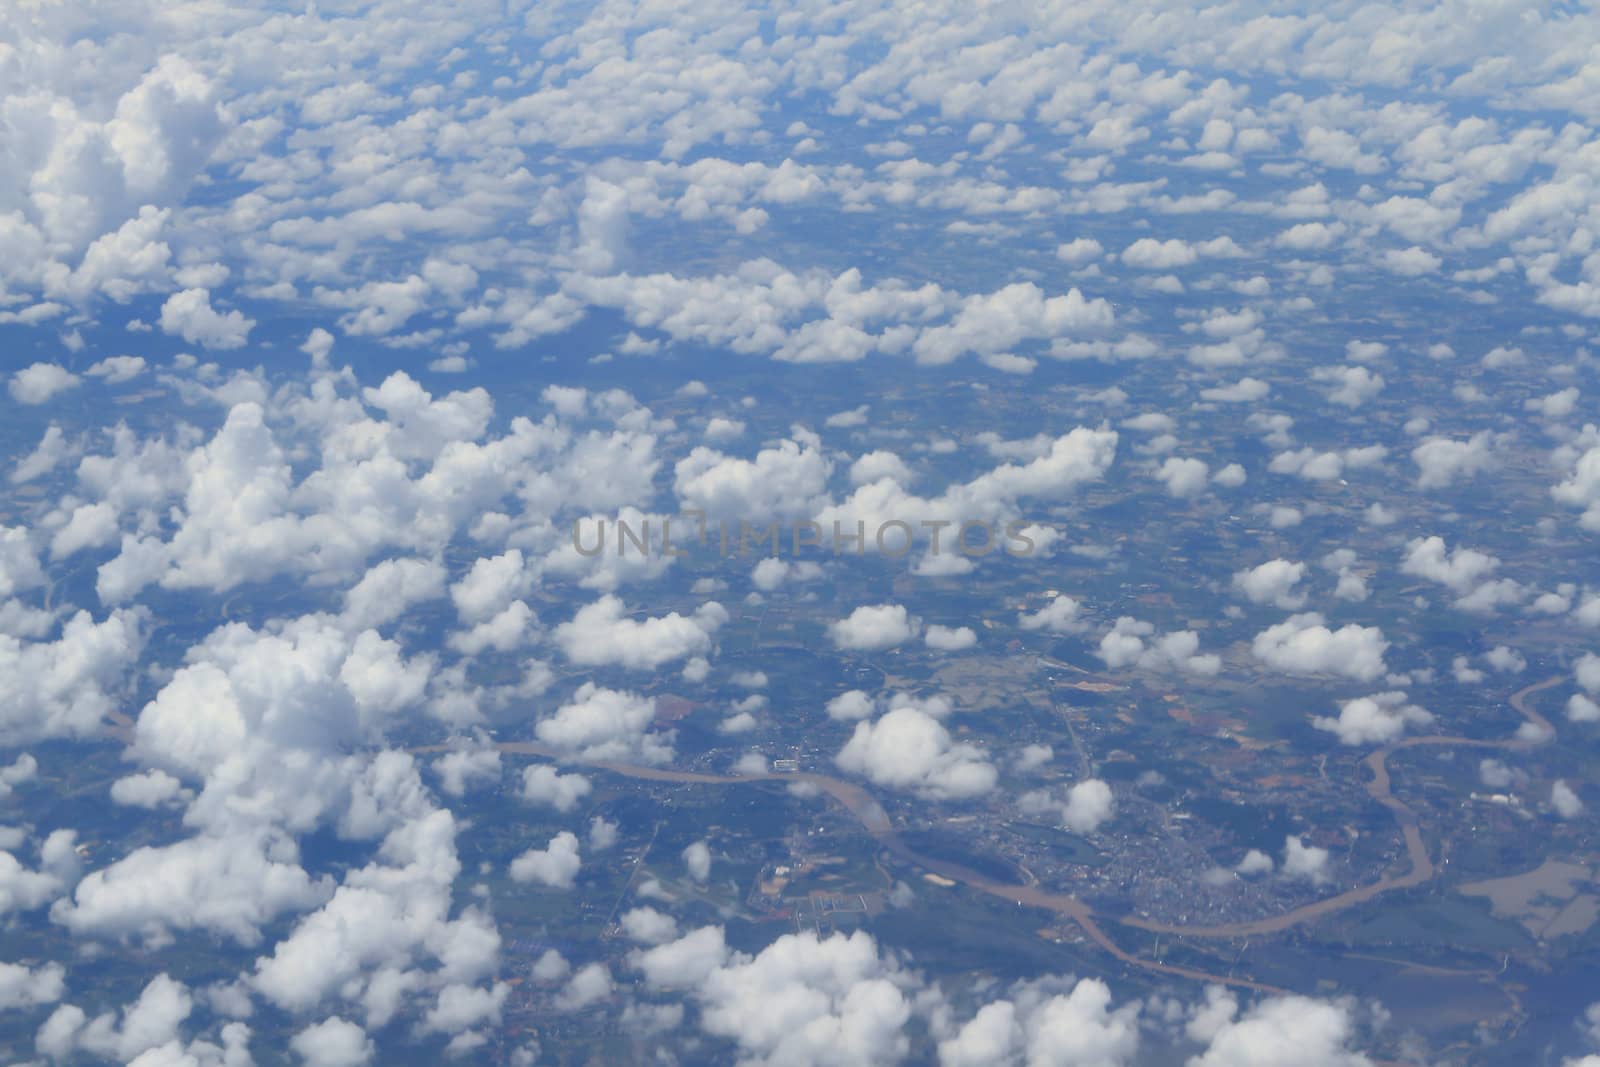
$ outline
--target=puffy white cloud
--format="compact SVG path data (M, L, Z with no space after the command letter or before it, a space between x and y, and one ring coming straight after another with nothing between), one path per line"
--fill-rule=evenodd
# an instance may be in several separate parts
M1332 383L1334 387L1326 394L1331 402L1352 408L1359 408L1383 390L1385 383L1383 377L1362 366L1343 366L1328 368L1318 368L1312 373L1315 380Z
M849 740L834 759L844 772L863 775L877 784L892 788L913 790L931 797L958 799L981 795L994 787L998 774L981 749L966 742L955 742L940 721L917 707L903 706L888 711L875 722L859 722Z
M514 548L498 556L477 559L463 578L450 587L450 596L463 623L481 623L497 615L530 588L532 576L526 571L523 553Z
M161 309L160 326L165 333L179 336L188 343L225 350L243 347L255 322L236 310L218 312L211 306L209 290L201 288L191 288L175 293L166 300Z
M314 879L299 865L294 846L284 839L253 840L243 835L221 837L195 837L164 846L143 847L81 880L72 895L52 908L52 919L79 935L115 938L134 936L158 937L172 930L199 929L228 937L250 947L260 942L262 926L281 916L319 906L331 895L334 886L326 879Z
M1080 237L1058 246L1056 250L1056 258L1071 266L1080 266L1101 257L1105 253L1102 244L1093 238Z
M1397 249L1386 250L1382 255L1380 261L1386 270L1404 277L1418 277L1437 272L1443 263L1441 258L1418 246L1412 246L1405 249Z
M414 605L443 596L445 591L446 571L438 561L410 558L386 559L373 566L345 593L343 615L345 623L356 630L378 627L400 619Z
M476 788L498 782L501 774L500 752L489 744L462 742L452 751L434 760L433 769L440 779L439 789L448 796L460 798Z
M1152 270L1168 270L1194 263L1200 257L1195 249L1181 239L1158 240L1153 238L1140 238L1124 249L1120 256L1123 263L1139 269Z
M1499 446L1499 439L1489 431L1480 431L1464 441L1431 435L1412 450L1412 457L1418 468L1417 487L1424 489L1447 488L1462 479L1473 476L1493 467L1497 461L1495 449Z
M56 364L37 362L11 375L7 388L14 401L26 405L35 406L45 404L56 396L81 384L81 378Z
M486 651L511 652L526 643L536 628L537 621L531 608L523 601L515 601L492 617L466 629L452 634L448 640L448 645L465 657L474 657Z
M1135 1062L1140 1047L1139 1004L1134 1002L1112 1010L1110 988L1100 979L1081 979L1067 992L1052 995L1042 987L1023 987L1009 998L989 1002L952 1036L940 1042L938 1050L940 1067L979 1067L991 1064L1061 1065L1092 1064L1102 1067L1128 1067Z
M1191 458L1168 457L1155 472L1155 477L1164 483L1170 495L1181 498L1196 495L1205 490L1210 474L1209 466L1203 461Z
M677 921L671 916L649 907L640 907L624 912L619 920L623 930L630 939L649 945L656 945L679 939Z
M1019 613L1018 624L1025 630L1044 630L1051 633L1063 633L1072 632L1080 628L1082 624L1077 620L1080 604L1072 598L1064 595L1057 595L1050 603L1032 613L1026 612Z
M1191 1039L1208 1043L1205 1051L1188 1059L1188 1067L1371 1067L1371 1059L1349 1047L1357 1032L1349 1004L1296 996L1264 999L1240 1015L1237 1000L1219 987L1208 988L1208 1002L1194 1014L1186 1030Z
M129 673L145 648L146 616L142 609L114 611L98 623L86 612L78 612L67 621L54 641L26 641L0 632L0 674L17 681L0 690L0 742L15 745L46 737L86 737L98 732L106 715L117 708Z
M147 367L147 362L143 357L128 355L118 355L103 359L90 366L85 373L89 376L101 379L108 385L124 384L143 373Z
M421 990L480 980L495 968L500 942L492 920L471 908L451 919L452 887L462 868L455 848L455 821L448 811L423 808L405 816L385 836L376 862L350 871L325 905L298 921L289 935L277 943L271 955L257 958L250 986L281 1009L305 1013L335 995L362 1008L367 1028L382 1027L401 1010L406 999Z
M1569 474L1551 489L1551 496L1560 503L1583 510L1580 521L1585 530L1600 531L1600 443L1593 443L1572 460ZM1595 435L1586 426L1585 439L1593 442Z
M1269 604L1292 612L1304 604L1305 596L1304 592L1296 592L1295 588L1303 577L1306 569L1304 563L1294 563L1281 559L1274 559L1250 569L1236 572L1233 577L1233 587L1254 604Z
M76 839L75 832L68 830L53 831L40 848L40 866L36 869L29 869L9 851L0 850L0 916L9 916L14 912L33 911L56 899L67 888L78 873L77 857L73 851Z
M1534 397L1522 403L1523 411L1532 411L1545 419L1564 419L1571 414L1578 404L1578 386L1570 386L1543 397Z
M1339 715L1335 718L1315 716L1312 723L1315 728L1336 734L1341 744L1352 745L1388 742L1400 736L1408 726L1425 726L1434 718L1422 708L1405 702L1406 693L1393 691L1341 702Z
M301 1058L306 1067L363 1067L374 1060L377 1048L360 1025L337 1016L333 1016L297 1032L290 1040L289 1048Z
M860 522L868 531L879 529L885 522L902 521L920 530L919 524L941 522L953 525L971 522L988 522L994 527L1018 517L1019 502L1025 497L1040 501L1062 500L1084 483L1102 478L1114 458L1118 439L1116 432L1079 427L1054 439L1039 457L1025 463L1005 463L965 483L948 486L937 498L924 498L908 493L896 483L884 479L858 488L850 497L815 514L815 520L826 530L835 521L847 532L855 530ZM945 528L940 553L954 557L956 551L948 545L955 530ZM996 541L1003 540L999 530L994 531ZM971 539L977 550L977 535Z
M869 717L874 713L876 705L872 698L866 693L860 690L850 690L831 699L826 706L828 717L839 720L852 721Z
M510 877L515 881L531 881L557 889L571 889L582 867L582 860L578 853L578 835L562 829L545 848L530 848L510 863Z
M1221 670L1221 660L1217 655L1199 653L1199 636L1192 631L1175 631L1157 635L1154 625L1123 615L1101 639L1097 653L1111 670L1131 666L1144 670L1176 670L1204 676L1216 675Z
M176 801L185 802L193 797L192 791L186 790L179 779L160 770L152 770L141 774L131 775L117 779L111 786L110 795L113 802L121 805L154 809Z
M674 612L662 617L637 620L626 617L627 607L619 597L607 595L579 610L572 620L555 627L554 638L569 661L586 666L613 664L637 670L651 670L671 661L708 652L712 644L712 636L727 617L726 611L714 602L704 605L690 618Z
M872 937L864 932L820 938L809 932L781 937L754 956L727 950L718 927L709 927L636 955L636 962L653 985L690 988L701 1007L701 1029L736 1043L742 1062L767 1065L862 1067L899 1061L910 1051L904 1028L911 1017L910 980L893 962L881 958Z
M1252 654L1268 667L1285 673L1306 675L1332 674L1369 682L1385 673L1384 653L1389 647L1379 628L1348 624L1336 630L1329 630L1319 613L1301 613L1270 627L1255 636L1252 642Z
M688 989L702 987L709 976L723 965L729 955L722 927L701 927L676 940L633 953L629 962L643 973L647 985L653 989Z
M103 501L97 503L80 505L74 509L68 521L55 532L50 541L50 555L55 559L66 558L84 549L102 547L117 541L118 521L116 510L109 504Z
M539 764L524 769L522 776L521 798L531 803L548 805L563 813L571 811L593 789L590 781L582 774L561 774L553 767L546 764Z
M1054 814L1059 820L1061 825L1077 833L1091 834L1112 817L1115 810L1114 796L1109 786L1102 780L1090 778L1073 784L1062 796L1051 790L1037 790L1021 795L1018 802L1021 810L1033 814Z
M828 636L836 648L856 651L877 651L896 646L912 639L917 633L917 625L904 606L893 604L861 606L853 610L850 615L828 624Z
M1246 877L1269 873L1275 869L1275 863L1269 855L1257 849L1250 849L1235 867L1236 872Z
M16 786L31 781L36 777L38 768L37 760L30 753L23 753L9 765L0 766L0 801L12 794Z
M1277 453L1269 463L1268 470L1273 473L1294 474L1311 481L1330 481L1342 478L1347 469L1366 469L1382 461L1388 450L1383 446L1367 446L1339 451L1318 452L1310 447Z
M576 757L591 760L624 760L655 764L667 762L672 756L671 734L656 735L648 732L655 716L655 700L635 693L601 688L591 682L583 685L551 716L539 722L534 731L540 740Z
M21 964L0 962L0 1010L28 1009L59 1001L65 990L63 965L57 963L46 963L32 968Z
M609 970L604 964L596 962L577 970L555 999L555 1007L561 1012L576 1012L610 996L614 989L614 983Z
M1330 855L1326 848L1306 845L1301 837L1289 834L1285 842L1285 852L1281 869L1284 877L1305 880L1320 884L1328 880L1327 867Z
M1111 304L1103 299L1087 299L1075 288L1060 296L1048 297L1035 285L1025 282L1007 286L991 294L966 297L950 324L926 329L912 346L919 363L944 364L970 352L985 355L1006 353L1023 342L1108 329L1115 322Z
M711 868L712 858L708 845L703 841L697 841L692 843L684 849L682 854L686 870L695 881L704 883L708 878Z
M53 1059L65 1059L78 1049L99 1058L125 1063L150 1062L141 1055L179 1043L181 1026L194 1010L194 1000L186 986L163 973L153 978L142 990L138 999L118 1012L106 1012L90 1020L76 1005L63 1005L55 1010L36 1035L36 1048ZM230 1046L241 1044L241 1038L248 1035L248 1029L237 1027L224 1036Z
M1563 780L1558 780L1553 783L1550 800L1553 808L1562 819L1574 819L1584 811L1584 804L1576 792Z
M958 651L973 647L977 641L977 635L971 627L948 627L940 625L930 625L927 630L924 639L929 648L940 651Z
M1253 403L1265 398L1272 389L1266 381L1253 377L1247 376L1232 385L1202 389L1201 394L1203 399L1214 402L1229 403Z
M1413 538L1407 545L1407 553L1401 565L1402 572L1443 584L1458 594L1454 606L1471 611L1492 612L1499 603L1515 603L1523 599L1523 592L1515 581L1489 579L1501 564L1498 558L1476 550L1458 547L1450 551L1441 537Z
M833 465L816 446L787 439L772 447L761 449L753 460L737 459L708 448L697 448L674 466L675 490L683 507L704 512L711 521L754 524L809 516L820 506Z
M37 479L53 470L68 457L73 450L60 426L52 422L32 452L20 459L10 473L9 478L12 483L20 485Z
M395 713L420 703L432 673L432 661L425 657L404 658L399 645L368 630L352 635L321 617L307 616L267 634L237 623L218 628L192 649L185 664L140 713L135 727L133 752L150 763L182 777L207 779L189 819L197 825L233 826L249 810L265 821L314 821L337 807L341 783L311 756L335 760L343 746L375 740Z

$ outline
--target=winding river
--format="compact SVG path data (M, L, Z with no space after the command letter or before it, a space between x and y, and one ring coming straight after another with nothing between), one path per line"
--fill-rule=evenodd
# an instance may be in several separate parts
M1105 931L1086 902L1069 894L1048 892L1034 886L998 881L964 865L921 853L901 840L883 806L861 785L825 775L809 772L725 775L606 761L568 761L643 781L713 785L734 785L765 782L805 783L826 794L852 814L886 851L902 860L970 888L1017 904L1051 911L1074 921L1091 941L1123 963L1148 971L1276 993L1288 990L1229 975L1221 975L1135 956L1122 949ZM1511 706L1538 731L1537 739L1517 736L1501 740L1484 740L1444 735L1413 736L1396 741L1374 751L1362 761L1372 776L1365 786L1369 795L1393 814L1405 842L1409 869L1267 918L1216 925L1179 925L1126 916L1114 920L1123 925L1158 934L1200 938L1241 938L1273 934L1371 900L1387 892L1416 886L1433 878L1435 870L1414 812L1392 793L1388 758L1397 751L1424 746L1450 746L1521 751L1546 742L1555 733L1549 720L1526 704L1528 696L1561 683L1568 677L1564 673L1527 686L1510 697ZM505 741L494 746L503 754L563 759L561 751L532 741ZM446 751L448 746L434 745L412 750L421 753Z

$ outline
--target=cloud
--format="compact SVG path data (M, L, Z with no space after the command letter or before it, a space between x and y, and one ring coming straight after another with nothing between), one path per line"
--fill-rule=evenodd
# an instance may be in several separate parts
M1332 383L1335 387L1327 393L1328 399L1334 403L1354 409L1361 407L1381 392L1386 384L1382 376L1363 366L1344 366L1328 368L1318 368L1313 371L1314 380Z
M439 789L447 796L459 798L478 787L498 783L501 776L501 761L499 751L490 745L467 742L433 761L433 769L440 779Z
M12 375L8 384L10 395L17 402L25 405L34 406L45 404L58 395L81 385L81 378L56 364L36 362Z
M1270 627L1255 636L1252 643L1252 654L1269 668L1286 673L1302 675L1331 674L1369 682L1387 672L1383 656L1389 645L1379 628L1348 624L1336 630L1329 630L1319 613L1301 613Z
M828 624L828 637L836 648L855 651L878 651L896 646L912 639L917 633L918 625L901 604L863 605L855 609L845 618Z
M1234 572L1233 588L1255 604L1269 604L1285 610L1294 611L1305 603L1305 593L1295 592L1295 588L1303 577L1306 569L1304 563L1292 563L1286 560L1274 559L1248 570Z
M100 378L108 385L117 385L126 383L144 372L147 366L146 360L142 357L130 355L118 355L103 359L90 366L85 373L89 376Z
M359 1025L337 1016L333 1016L297 1032L289 1041L290 1049L302 1058L305 1067L362 1067L373 1062L376 1054L375 1045Z
M753 956L727 950L718 927L707 927L680 939L637 954L634 961L653 985L689 989L700 1006L700 1026L706 1033L735 1043L742 1063L771 1065L860 1067L901 1061L911 1048L904 1028L913 1013L907 990L913 982L890 960L881 958L872 937L863 931L820 938L812 932L782 936Z
M546 848L526 850L513 860L509 868L510 878L519 883L533 882L558 889L571 889L582 866L577 836L567 831L562 831L550 840Z
M626 617L627 607L618 597L607 595L579 610L572 620L555 627L554 638L569 661L584 666L612 664L635 670L653 670L668 662L708 652L712 645L712 636L728 616L726 611L714 602L703 605L691 618L674 612L662 617L637 620Z
M1025 282L1007 286L991 294L966 297L951 323L925 330L912 346L919 364L946 364L967 353L986 355L1004 353L1024 342L1106 330L1114 324L1114 312L1105 299L1087 299L1075 288L1060 296L1048 297L1035 285Z
M593 789L590 781L581 774L560 774L550 765L540 764L523 769L520 797L531 803L547 805L562 813L570 812Z
M686 870L694 881L704 883L709 877L712 859L709 848L704 841L696 841L685 848L682 854Z
M1157 635L1154 625L1123 615L1101 639L1097 653L1110 670L1131 666L1143 670L1158 671L1175 670L1205 676L1217 675L1221 668L1221 659L1214 654L1199 654L1199 637L1192 631L1176 631Z
M1285 853L1281 868L1283 876L1287 878L1305 880L1320 884L1328 880L1327 869L1329 858L1329 850L1316 846L1308 846L1298 835L1289 835L1285 842Z
M998 774L981 749L967 742L954 742L944 726L927 713L910 705L890 710L874 722L858 722L851 737L835 758L836 765L848 773L861 775L881 786L911 790L937 799L960 799L980 795L994 788Z
M703 512L712 521L755 524L810 516L821 504L833 465L819 449L810 444L787 440L759 451L753 461L728 456L707 447L698 447L674 466L674 487L683 508Z
M1400 571L1445 585L1458 594L1453 604L1460 609L1482 613L1492 613L1499 604L1514 604L1524 599L1524 592L1516 581L1489 577L1500 567L1500 559L1476 550L1458 547L1449 551L1441 537L1434 536L1409 540Z
M938 651L957 651L972 648L977 643L977 635L971 627L946 627L938 624L929 626L925 634L925 643L931 649Z
M218 312L211 306L209 290L194 287L168 297L161 310L160 325L164 333L180 336L186 342L209 348L228 350L243 347L255 322L236 310Z
M860 690L849 690L830 700L825 707L830 718L847 721L859 720L870 716L875 712L876 704L868 694Z
M1495 450L1500 440L1489 431L1482 431L1463 441L1437 436L1428 437L1412 450L1412 457L1418 468L1417 486L1424 490L1447 488L1459 481L1492 468L1496 462Z
M372 567L345 593L342 620L354 630L376 628L403 618L411 607L444 596L447 571L438 561L412 558L385 559Z
M33 968L22 964L0 962L0 1010L16 1010L34 1008L59 1001L65 990L64 976L66 971L60 963L45 963Z
M1170 496L1180 498L1194 496L1205 490L1210 473L1208 465L1203 461L1191 458L1168 457L1155 472L1155 477L1164 483Z
M107 714L118 707L132 669L144 651L149 618L143 609L118 609L97 622L85 611L78 612L66 621L54 641L27 641L0 632L0 673L18 683L0 689L0 742L15 746L48 737L86 737L98 733Z
M1383 267L1390 272L1404 277L1415 278L1437 272L1443 263L1441 258L1418 246L1413 246L1400 250L1386 250L1382 255L1380 261Z
M1206 388L1201 390L1202 398L1209 401L1227 403L1252 403L1264 399L1272 389L1268 382L1254 377L1247 376L1228 386Z
M1416 705L1405 703L1405 692L1386 692L1342 702L1338 718L1315 717L1312 724L1315 728L1336 734L1341 744L1352 745L1389 742L1400 736L1408 726L1425 726L1433 720L1432 715Z
M1208 1002L1193 1015L1186 1029L1190 1039L1207 1042L1205 1051L1188 1059L1188 1067L1371 1067L1372 1060L1349 1047L1355 1035L1355 1022L1348 1004L1297 996L1273 997L1261 1001L1240 1015L1237 1000L1218 986L1207 989Z
M140 848L82 879L71 897L52 907L51 918L77 935L106 938L153 937L175 930L200 930L227 937L248 948L260 943L262 927L280 916L304 911L324 903L334 891L329 879L314 879L294 861L283 840L236 837L195 837L169 845Z
M939 1042L939 1067L986 1067L991 1064L1093 1064L1099 1067L1132 1067L1140 1048L1140 1005L1136 1002L1112 1009L1110 989L1102 980L1090 978L1077 981L1069 991L1052 995L1044 988L1021 988L1010 998L987 1002L950 1037Z
M1567 820L1574 819L1584 811L1584 804L1576 792L1563 780L1558 780L1553 783L1550 800L1553 808L1560 817Z
M1090 778L1073 784L1065 793L1064 798L1056 796L1051 790L1037 790L1022 795L1018 801L1020 809L1031 814L1053 813L1065 828L1081 834L1092 834L1115 813L1114 796L1109 786L1102 780Z
M1120 256L1123 263L1129 266L1145 270L1168 270L1194 263L1200 256L1187 242L1177 239L1159 240L1152 238L1140 238L1124 249Z
M1051 633L1061 633L1074 632L1083 625L1078 621L1079 603L1072 598L1064 595L1057 595L1050 603L1032 613L1025 612L1019 613L1018 624L1023 630L1044 630Z
M618 920L629 939L649 945L656 945L675 940L679 937L677 922L673 917L649 907L639 907L623 913Z
M590 760L620 760L654 764L666 763L672 757L672 735L649 733L656 711L654 699L630 692L600 688L595 683L587 682L551 716L540 721L534 729L539 740L578 758Z
M179 779L160 770L153 770L141 774L125 776L116 780L111 786L110 795L114 803L127 806L156 809L175 802L185 803L193 797L192 791L185 789Z

